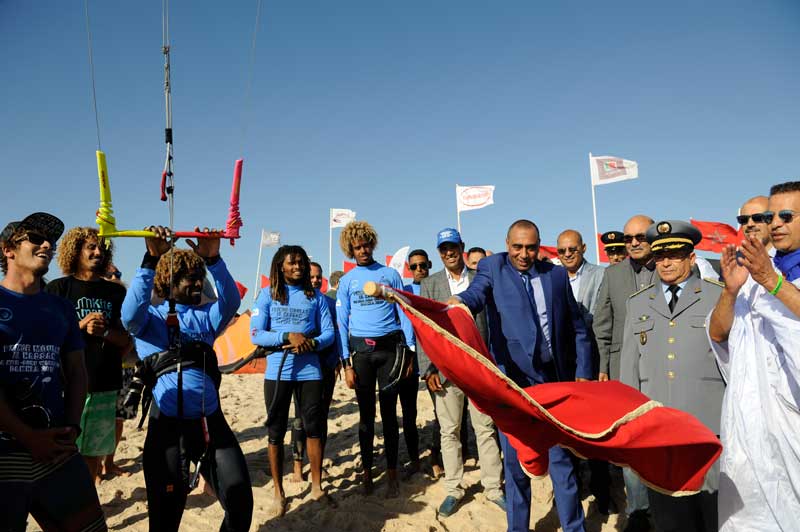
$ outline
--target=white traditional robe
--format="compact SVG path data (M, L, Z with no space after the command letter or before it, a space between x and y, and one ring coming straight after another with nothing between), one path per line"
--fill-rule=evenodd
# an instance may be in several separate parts
M749 277L736 299L734 322L727 342L712 345L727 385L722 407L721 438L724 449L720 460L719 519L720 531L731 532L757 531L762 532L787 532L800 530L800 319L788 310L781 302Z

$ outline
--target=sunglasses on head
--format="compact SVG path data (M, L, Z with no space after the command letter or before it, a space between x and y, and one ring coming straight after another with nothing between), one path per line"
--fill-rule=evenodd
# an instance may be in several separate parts
M749 220L752 219L753 223L765 223L765 219L764 217L765 213L756 213L751 215L737 215L736 219L739 225L744 225L748 224Z
M634 239L635 239L640 242L645 242L646 240L646 235L643 233L633 235L629 234L625 234L623 237L623 241L627 244L632 243Z
M579 247L569 247L565 248L557 248L556 252L560 255L565 255L568 251L573 254L579 251Z
M421 263L410 264L408 268L412 271L416 271L418 268L424 270L429 270L429 264L425 262Z
M800 214L796 211L785 209L777 212L777 216L785 223L791 223L795 215ZM764 223L769 224L773 222L776 213L772 211L766 211L761 213Z
M28 232L19 238L17 242L21 242L26 240L37 246L41 246L45 241L49 241L49 239L43 235L33 232Z

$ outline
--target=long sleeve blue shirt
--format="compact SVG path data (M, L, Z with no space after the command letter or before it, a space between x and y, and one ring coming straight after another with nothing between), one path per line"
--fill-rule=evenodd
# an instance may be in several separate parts
M155 270L142 267L137 270L122 305L121 318L126 329L134 336L138 355L142 359L168 348L168 335L165 321L169 309L166 301L155 307L150 302L155 274ZM214 341L234 316L240 304L239 292L224 262L220 260L207 267L214 280L218 294L218 301L198 306L176 305L180 327L182 342L201 341L213 346ZM200 368L188 368L183 373L183 416L187 419L195 419L215 412L219 405L214 383ZM177 372L171 372L160 377L153 391L153 397L160 411L168 416L177 417Z
M342 356L345 360L350 357L349 336L368 337L380 337L402 329L407 346L415 346L415 341L412 325L398 305L389 303L383 299L367 296L363 291L364 284L369 281L390 286L403 291L402 279L396 270L374 262L368 266L358 266L347 273L341 278L337 295L337 318L342 350Z
M280 376L280 381L299 381L318 380L322 378L319 352L332 345L335 338L334 326L325 296L317 290L313 298L309 298L300 287L287 285L287 305L273 300L269 289L261 290L251 317L251 339L254 344L269 347L278 347L288 344L284 337L288 333L300 333L313 338L318 342L318 351L300 354L286 353L286 357ZM281 350L268 355L265 380L277 380L279 366L285 351Z

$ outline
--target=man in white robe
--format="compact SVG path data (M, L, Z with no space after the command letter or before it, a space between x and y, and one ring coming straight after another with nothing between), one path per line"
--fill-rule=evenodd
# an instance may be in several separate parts
M767 216L776 256L774 265L763 242L755 237L746 238L739 249L729 245L723 252L721 263L722 275L727 284L708 320L709 336L727 387L722 407L721 436L724 449L720 460L719 513L720 530L726 532L761 531L789 532L800 529L800 289L800 181L772 187Z

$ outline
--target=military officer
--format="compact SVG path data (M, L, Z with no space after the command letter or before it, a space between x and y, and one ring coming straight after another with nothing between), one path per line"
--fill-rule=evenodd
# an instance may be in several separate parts
M628 301L621 356L621 380L662 404L691 413L717 435L720 431L720 417L724 385L706 334L705 319L714 307L724 286L716 280L700 278L696 273L694 248L702 239L701 233L689 223L676 220L656 222L647 229L646 237L654 257L657 276L654 283L630 296ZM683 532L717 531L717 494L719 471L717 463L708 474L702 491L696 495L674 498L649 489L650 509L658 532L678 531Z
M620 231L609 231L601 234L601 241L610 264L615 264L623 261L627 256L627 252L624 240L624 234Z

